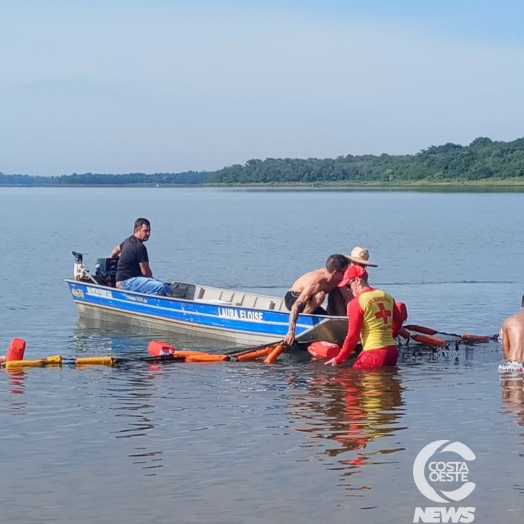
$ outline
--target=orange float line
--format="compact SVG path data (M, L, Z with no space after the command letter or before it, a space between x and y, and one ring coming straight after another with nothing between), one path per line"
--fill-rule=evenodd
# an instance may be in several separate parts
M173 356L177 358L185 358L193 356L204 355L211 355L211 354L203 352L192 350L175 350Z
M431 336L422 334L414 334L416 335L411 335L411 339L417 342L428 345L432 346L441 347L445 348L447 345L445 341L436 337Z
M406 330L413 331L427 335L434 335L438 333L436 330L422 326L416 325L410 325L412 324L403 326Z
M488 342L492 340L492 337L488 336L475 335L469 334L462 334L461 337L464 340L474 342Z
M285 350L286 346L282 344L275 346L275 348L268 355L264 361L265 364L273 364L284 350Z
M236 358L239 361L250 361L255 360L259 358L268 356L275 348L271 346L255 351L251 351L237 355Z
M185 360L187 362L212 362L227 361L231 358L227 355L218 355L203 353L188 355Z

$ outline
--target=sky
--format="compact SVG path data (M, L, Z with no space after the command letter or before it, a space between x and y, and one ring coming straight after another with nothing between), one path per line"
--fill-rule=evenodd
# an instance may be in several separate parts
M506 142L524 136L524 1L443 0L189 0L0 0L0 172L7 174L55 175L81 173L177 172L211 170L257 158L329 158L350 154L413 154L430 146L451 142L466 145L481 135Z

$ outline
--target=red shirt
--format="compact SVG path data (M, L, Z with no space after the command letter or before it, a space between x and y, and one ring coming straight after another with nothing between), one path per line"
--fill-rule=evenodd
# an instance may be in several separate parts
M367 288L352 300L348 305L347 311L348 317L348 332L340 353L335 358L336 364L342 364L349 356L361 338L364 351L380 349L396 345L393 337L397 335L403 320L392 296L382 290Z

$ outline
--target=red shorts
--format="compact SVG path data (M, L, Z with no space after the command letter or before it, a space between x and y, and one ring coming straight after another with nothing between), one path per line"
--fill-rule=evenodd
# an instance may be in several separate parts
M398 350L396 346L389 346L383 348L371 350L365 350L360 353L352 367L355 369L366 369L385 366L392 366L396 365L398 357Z

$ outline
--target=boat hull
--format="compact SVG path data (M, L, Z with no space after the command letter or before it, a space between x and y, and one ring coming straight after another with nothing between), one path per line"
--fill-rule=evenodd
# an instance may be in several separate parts
M284 338L288 329L289 312L240 307L229 303L213 303L132 292L76 280L66 280L73 299L82 317L128 326L153 329L158 329L175 333L200 335L239 344L260 344L276 342ZM300 315L297 321L296 338L301 342L320 340L340 342L344 339L347 331L347 319L343 317L327 317L312 315Z

